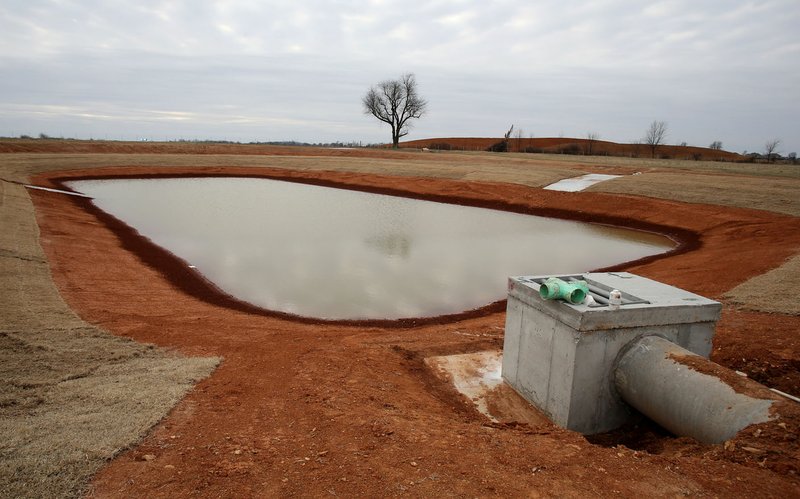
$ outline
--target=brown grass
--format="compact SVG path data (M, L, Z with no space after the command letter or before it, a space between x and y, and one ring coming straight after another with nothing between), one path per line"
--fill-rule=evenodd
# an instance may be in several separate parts
M210 167L219 166L271 167L305 170L322 170L390 174L402 176L428 176L441 178L501 181L512 180L516 183L533 186L543 186L561 179L584 173L575 169L574 165L518 160L513 158L483 155L431 154L378 151L379 157L355 157L339 156L335 157L195 154L52 154L48 153L0 154L3 166L1 175L8 180L23 181L35 174L48 171L79 169L104 166L137 166L152 165L181 167L190 166Z
M781 266L766 273L751 279L730 290L725 296L731 303L742 306L744 309L795 315L800 315L800 295L797 291L797 284L800 280L800 254L788 260Z
M758 209L796 216L800 216L800 179L780 178L746 177L735 175L689 174L685 172L652 172L638 175L624 177L592 186L588 191L628 194L673 200L690 203L699 203Z
M197 381L209 375L219 361L215 358L187 358L108 334L85 323L72 313L60 297L51 280L47 263L37 241L38 233L31 203L24 187L0 181L0 302L3 308L0 317L0 427L0 497L69 497L82 495L89 477L114 455L138 441Z
M580 165L586 168L594 167L603 168L613 167L626 169L631 172L639 171L643 172L664 170L677 171L694 174L702 173L738 175L756 177L776 177L800 179L800 166L788 164L763 164L717 161L694 161L679 159L661 159L639 158L596 156L573 156L557 154L523 154L509 153L510 157L531 157L557 164L569 164Z

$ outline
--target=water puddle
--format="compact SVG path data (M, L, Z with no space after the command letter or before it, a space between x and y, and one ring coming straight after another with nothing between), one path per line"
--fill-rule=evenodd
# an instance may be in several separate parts
M125 222L145 237L184 260L228 295L262 308L306 317L336 320L385 319L432 317L476 309L506 297L507 276L578 273L669 251L675 244L663 236L638 231L483 209L287 182L246 178L169 178L69 181L69 187L92 197L95 206Z
M569 192L576 192L581 191L595 184L616 178L622 177L619 175L596 174L587 174L582 176L560 180L543 188L542 189Z

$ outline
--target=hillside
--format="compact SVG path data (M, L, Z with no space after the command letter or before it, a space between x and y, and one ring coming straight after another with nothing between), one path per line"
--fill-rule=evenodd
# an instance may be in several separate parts
M587 139L560 137L558 138L509 138L508 143L509 152L555 153L583 155L584 154L601 155L650 158L652 149L645 144L626 144L597 140L591 142ZM402 142L400 148L424 148L446 150L483 151L503 140L502 138L480 137L459 137L455 138L433 138ZM672 159L707 160L741 161L745 158L737 153L694 146L660 145L656 152L657 157Z

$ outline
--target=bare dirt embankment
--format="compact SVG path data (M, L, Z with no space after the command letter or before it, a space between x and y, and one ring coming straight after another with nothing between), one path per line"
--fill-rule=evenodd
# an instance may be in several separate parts
M507 142L508 151L513 152L548 153L555 154L617 156L650 158L654 156L653 148L645 144L627 144L601 140L591 140L580 138L555 137L531 138L522 137L518 138L511 137ZM486 151L505 139L499 138L475 137L458 137L454 138L436 138L408 141L401 143L401 147L467 151ZM670 145L658 145L655 150L655 158L715 161L740 161L744 159L740 154L727 151L694 146Z
M207 288L175 274L168 256L150 252L129 234L104 224L78 200L50 192L32 192L43 246L54 280L66 301L85 320L121 336L175 349L188 355L221 355L226 361L175 408L141 444L116 459L93 480L97 496L272 496L277 495L554 496L619 495L628 497L689 495L790 497L800 494L797 435L800 431L800 415L786 402L780 419L744 433L724 446L707 446L641 429L589 440L551 425L491 424L425 367L425 357L501 347L505 313L497 312L446 323L389 327L305 323L234 309L214 300ZM438 199L637 226L658 227L685 240L687 250L666 258L623 268L715 299L752 277L776 268L800 249L800 219L789 215L738 208L600 193L557 193L515 184L486 181L494 175L514 179L514 170L539 169L540 183L563 163L527 163L453 155L454 161L420 155L370 152L377 161L346 157L350 166L315 157L282 164L279 156L261 158L260 164L234 168L218 158L218 166L190 167L197 157L127 158L131 167L77 169L33 176L32 181L48 186L51 178L105 174L124 175L199 173L277 176ZM799 389L800 317L740 310L726 306L717 331L712 358L790 393ZM124 157L81 158L85 165L124 164ZM18 173L37 160L26 157L14 164ZM385 171L397 158L408 164L400 171ZM31 166L35 171L59 170L57 157L51 167ZM422 178L426 170L449 178Z

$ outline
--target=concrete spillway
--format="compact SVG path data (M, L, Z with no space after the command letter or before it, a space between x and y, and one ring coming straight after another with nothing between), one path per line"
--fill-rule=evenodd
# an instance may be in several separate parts
M564 179L544 187L545 190L553 190L567 192L578 192L598 183L621 177L621 175L595 174L588 174L581 176L572 178Z

